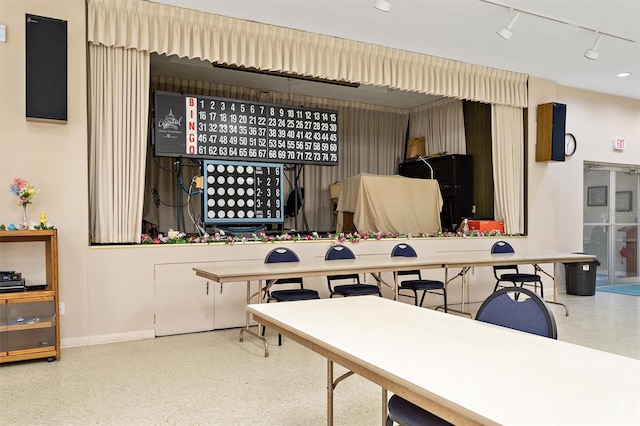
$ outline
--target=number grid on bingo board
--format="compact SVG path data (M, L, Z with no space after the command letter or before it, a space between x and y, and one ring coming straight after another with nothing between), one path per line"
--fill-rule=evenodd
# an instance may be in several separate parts
M297 106L269 104L233 99L185 95L159 91L155 93L154 126L153 137L156 156L173 156L234 161L249 161L297 164L338 165L338 135L339 117L337 111Z

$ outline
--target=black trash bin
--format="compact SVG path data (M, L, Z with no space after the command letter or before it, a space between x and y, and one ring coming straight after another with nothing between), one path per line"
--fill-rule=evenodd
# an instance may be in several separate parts
M566 293L572 295L587 296L591 296L595 295L596 287L596 276L597 268L600 264L597 258L589 262L583 262L569 263L565 264L566 288ZM578 254L588 254L586 253L575 253Z

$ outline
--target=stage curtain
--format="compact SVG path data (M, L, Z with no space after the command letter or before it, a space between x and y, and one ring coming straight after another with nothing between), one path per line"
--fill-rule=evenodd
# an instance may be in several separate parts
M185 57L274 71L281 71L315 77L354 82L469 100L522 107L527 105L527 75L401 50L233 18L139 0L87 0L88 39L90 43Z
M524 141L523 110L520 108L492 105L491 115L492 119L492 153L494 188L494 201L495 219L504 221L506 234L524 234L524 199L523 195L524 181Z
M130 49L89 45L89 133L89 168L90 228L91 243L124 243L139 242L143 205L149 92L149 53Z
M457 99L447 98L436 101L414 108L410 109L409 128L409 134L411 138L425 137L425 143L426 147L425 151L427 155L444 152L451 154L466 154L466 142L462 101Z

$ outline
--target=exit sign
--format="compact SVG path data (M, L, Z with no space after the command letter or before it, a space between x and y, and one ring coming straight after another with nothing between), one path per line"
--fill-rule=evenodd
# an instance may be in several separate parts
M625 149L625 141L624 139L616 138L613 142L613 149L616 150L621 151Z

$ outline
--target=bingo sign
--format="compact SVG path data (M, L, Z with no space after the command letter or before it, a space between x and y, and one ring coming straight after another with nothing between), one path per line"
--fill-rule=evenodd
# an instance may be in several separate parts
M212 159L240 160L292 164L336 165L338 161L338 111L260 103L230 99L200 96L188 96L167 92L155 92L155 115L154 140L156 156L185 157Z
M283 206L283 165L279 164L209 160L203 162L203 171L204 181L203 214L205 223L213 224L280 223L284 222Z

